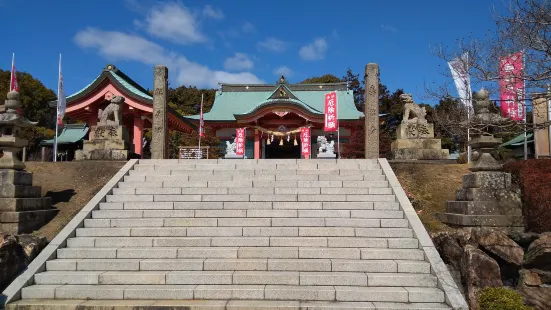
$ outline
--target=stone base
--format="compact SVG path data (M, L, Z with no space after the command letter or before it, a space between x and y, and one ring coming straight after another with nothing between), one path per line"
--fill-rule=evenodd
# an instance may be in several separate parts
M441 144L441 139L437 139L431 138L424 139L418 138L420 139L398 139L392 142L391 146L391 150L404 149L429 149L440 150L442 149Z
M514 215L470 215L446 213L440 213L436 215L438 219L443 222L454 228L467 227L487 227L499 229L505 231L513 232L524 231L522 216Z
M517 188L512 187L510 174L498 171L481 171L467 174L463 176L463 186L456 193L456 201L447 201L445 212L438 214L438 218L443 222L453 227L484 227L499 228L506 231L523 231L522 203L520 193Z
M57 214L58 210L51 207L51 197L41 197L41 188L37 186L32 186L32 173L23 171L7 170L0 170L0 230L7 233L15 234L31 232L39 228L52 219Z
M403 149L396 149L392 150L390 155L390 159L399 160L436 160L447 159L449 155L449 150L445 149L428 149L408 148Z
M229 154L227 154L223 157L226 159L246 159L247 157L243 155Z
M328 154L329 153L318 153L317 156L317 158L326 159L332 159L336 158L336 154L332 153Z
M90 133L90 140L83 142L83 149L75 152L75 160L125 160L129 159L129 150L134 148L133 144L128 142L129 138L128 131L125 126L92 126Z

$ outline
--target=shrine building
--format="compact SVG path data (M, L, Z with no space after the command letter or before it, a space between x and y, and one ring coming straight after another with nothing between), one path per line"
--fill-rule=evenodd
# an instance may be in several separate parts
M65 115L72 119L84 122L90 126L95 126L98 120L98 109L104 109L109 104L109 100L115 95L125 97L125 102L122 113L123 117L123 125L129 130L130 141L132 144L130 150L139 156L142 154L143 133L145 128L151 128L152 124L153 99L149 92L134 81L113 65L110 64L105 67L97 78L81 90L71 95L66 98L66 111ZM175 130L185 132L190 132L196 129L194 125L169 106L167 110L168 114L169 130ZM54 110L57 106L57 101L54 101L49 104Z
M354 103L353 91L347 88L347 83L289 84L282 75L277 84L221 84L217 91L212 109L204 115L204 124L213 129L220 140L220 147L224 151L226 141L232 142L237 128L246 128L245 156L252 159L269 158L301 158L300 127L307 127L311 128L311 157L315 158L317 153L317 136L324 136L335 142L335 151L337 151L337 140L340 139L341 146L347 143L363 113L358 111ZM142 155L143 131L152 126L153 99L150 93L113 65L108 64L97 78L81 90L67 97L66 117L86 123L91 127L96 125L98 118L98 110L106 107L113 95L125 97L123 112L123 125L128 129L132 145L130 150L139 156ZM199 115L183 116L169 106L168 110L169 130L188 132L196 131L199 124ZM324 95L335 91L337 99L337 115L339 132L324 132ZM54 101L49 104L54 110L58 103Z
M217 91L213 106L210 112L204 114L204 120L205 126L213 128L216 132L216 136L221 140L221 146L224 150L226 141L232 141L237 128L246 128L245 156L256 159L271 158L301 158L301 153L299 133L301 127L311 127L311 156L315 159L317 152L317 136L325 136L330 140L335 141L335 150L338 138L336 132L324 132L324 95L330 92L336 92L337 98L337 116L339 121L340 141L341 145L346 144L363 113L358 111L354 103L353 91L348 89L346 82L338 83L303 84L288 84L283 75L276 84L220 84L221 88ZM199 115L184 117L198 125L199 121Z

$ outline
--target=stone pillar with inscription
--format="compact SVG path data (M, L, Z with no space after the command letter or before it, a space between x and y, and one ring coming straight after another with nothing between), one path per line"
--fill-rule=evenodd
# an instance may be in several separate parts
M365 159L374 159L379 158L379 82L379 69L378 65L374 63L366 64L365 71L365 105L364 109L365 119Z
M151 149L151 159L168 159L168 117L167 113L168 103L167 99L168 83L168 68L163 65L157 65L154 69L154 83L153 106L153 117Z

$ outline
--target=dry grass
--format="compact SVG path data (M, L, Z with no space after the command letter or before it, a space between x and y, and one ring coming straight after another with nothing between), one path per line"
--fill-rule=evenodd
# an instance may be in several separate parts
M435 216L435 214L444 210L446 201L455 199L455 193L462 185L462 176L469 172L468 165L462 164L454 164L424 163L421 162L417 163L390 163L391 166L404 189L413 197L412 203L425 227L432 232L447 229L447 226L441 223Z
M26 162L27 167L26 170L33 173L33 185L42 187L42 195L52 197L52 203L59 211L55 218L48 223L39 230L33 233L45 237L50 241L88 202L120 169L127 162L99 161L79 161L77 162Z

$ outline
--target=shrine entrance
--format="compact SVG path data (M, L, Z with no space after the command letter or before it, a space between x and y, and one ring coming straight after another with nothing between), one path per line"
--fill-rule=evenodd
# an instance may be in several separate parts
M264 141L263 145L264 151L263 149L264 158L269 159L299 159L302 157L301 152L300 139L296 139L296 146L294 138L291 138L288 142L286 137L276 139L268 144Z

